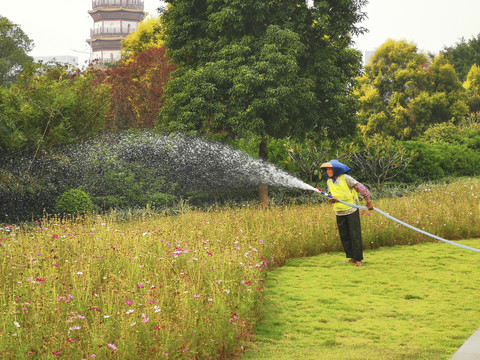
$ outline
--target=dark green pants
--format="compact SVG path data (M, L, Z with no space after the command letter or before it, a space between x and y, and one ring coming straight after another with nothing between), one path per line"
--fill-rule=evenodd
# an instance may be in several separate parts
M340 236L343 247L347 258L351 258L357 261L363 260L363 250L361 230L361 226L359 212L358 210L351 214L340 216L336 216Z

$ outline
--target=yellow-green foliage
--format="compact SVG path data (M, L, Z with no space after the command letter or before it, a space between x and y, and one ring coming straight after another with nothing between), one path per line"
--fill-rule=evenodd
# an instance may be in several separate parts
M480 93L480 68L477 64L473 64L471 68L467 75L467 79L466 80L463 84L463 86L467 91L478 94Z
M271 266L281 266L290 258L341 250L331 204L304 206L276 207L261 210L251 207L204 212L194 211L176 216L151 215L148 211L135 221L119 222L113 217L86 217L61 221L54 218L29 227L3 226L0 230L2 257L0 264L0 276L3 280L0 290L1 323L0 330L0 347L5 358L23 358L29 355L51 356L55 353L71 359L89 358L95 354L99 358L138 359L161 357L165 354L179 359L218 359L235 353L251 336L253 327L257 322L258 299L263 295L263 282ZM478 198L480 183L474 179L449 185L421 189L413 197L378 201L373 205L416 226L443 237L454 239L480 236ZM378 214L362 211L365 248L375 248L383 245L419 243L430 239L395 224Z
M464 90L452 65L441 54L431 59L419 51L415 44L404 41L396 41L389 39L374 54L366 65L363 75L357 78L358 82L355 93L359 100L359 109L358 113L359 129L364 136L370 136L377 134L392 136L398 139L405 140L414 139L422 135L427 128L434 124L452 120L456 122L461 121L468 112L468 107L465 101Z
M480 111L480 67L474 63L467 75L466 80L463 85L467 92L468 102L471 112L476 112Z
M137 54L145 50L152 49L150 48L163 46L163 42L162 37L164 32L160 16L147 18L139 24L137 30L130 34L122 43L122 53L129 55Z

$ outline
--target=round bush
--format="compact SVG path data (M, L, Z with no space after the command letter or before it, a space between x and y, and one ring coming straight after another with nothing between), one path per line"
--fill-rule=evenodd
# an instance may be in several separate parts
M63 214L73 214L84 213L88 212L93 211L94 205L88 194L81 190L77 189L70 189L60 195L56 201L54 209L56 213Z

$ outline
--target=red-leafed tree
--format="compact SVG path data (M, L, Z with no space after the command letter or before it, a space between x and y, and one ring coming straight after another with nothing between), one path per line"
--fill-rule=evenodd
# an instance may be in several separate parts
M114 130L133 128L152 128L157 118L157 114L163 105L164 87L169 81L171 72L177 68L165 55L165 47L154 47L131 56L110 68L94 68L89 71L94 71L98 83L108 83L111 87L111 108L107 128Z

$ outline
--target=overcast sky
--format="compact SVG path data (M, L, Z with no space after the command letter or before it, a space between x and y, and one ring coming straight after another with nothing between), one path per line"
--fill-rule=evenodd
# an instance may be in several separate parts
M463 37L467 40L477 36L480 32L480 23L479 19L480 9L480 0L370 0L365 10L369 18L361 24L370 31L356 39L356 47L361 50L375 50L389 38L396 40L405 40L415 43L421 51L437 54L444 46L449 47L455 45Z
M79 57L80 66L90 58L90 46L85 42L90 36L90 30L93 26L93 20L88 12L92 7L92 0L0 0L0 14L16 24L20 25L22 29L34 42L35 46L30 56L60 56L67 55ZM144 0L145 11L152 15L157 14L156 9L162 4L160 0Z
M421 50L437 53L445 46L455 45L463 36L467 40L480 34L480 0L370 0L365 9L369 18L361 24L370 31L355 40L358 50L375 50L389 38L397 40L405 40L416 43ZM78 56L80 65L89 59L90 46L86 43L94 23L87 11L92 8L92 0L0 0L0 14L21 26L22 30L34 41L35 47L30 56L58 56L65 55ZM156 14L156 10L161 4L161 0L144 0L146 13Z

